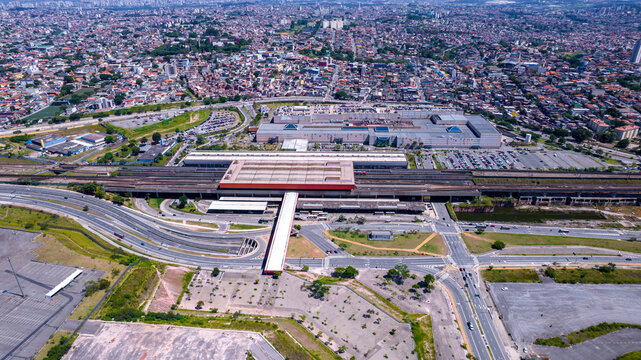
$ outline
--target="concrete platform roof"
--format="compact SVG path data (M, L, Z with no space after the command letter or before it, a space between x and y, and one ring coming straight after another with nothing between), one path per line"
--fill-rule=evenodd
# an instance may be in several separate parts
M279 189L331 189L350 190L355 187L353 166L351 162L345 161L278 161L267 159L262 161L252 160L237 160L231 164L219 184L219 188Z
M258 161L269 160L291 162L325 161L329 162L336 161L349 161L357 163L401 163L407 165L407 160L403 152L398 152L309 152L305 151L297 152L231 152L227 151L223 152L211 151L193 151L184 158L185 164L202 162L221 163L230 163L236 160L241 160Z

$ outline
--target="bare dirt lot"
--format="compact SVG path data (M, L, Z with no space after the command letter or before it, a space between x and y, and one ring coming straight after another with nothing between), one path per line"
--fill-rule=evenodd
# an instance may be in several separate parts
M182 288L182 279L184 274L191 270L185 267L172 267L168 266L165 271L162 277L158 288L155 293L151 304L148 310L152 312L166 312L170 310L172 305L176 303L177 299L181 292Z
M192 360L207 359L245 359L248 351L258 360L285 359L258 333L250 332L161 325L103 322L97 322L101 325L92 333L83 333L75 340L72 348L63 359L68 360L77 360L150 359L179 360L188 359Z

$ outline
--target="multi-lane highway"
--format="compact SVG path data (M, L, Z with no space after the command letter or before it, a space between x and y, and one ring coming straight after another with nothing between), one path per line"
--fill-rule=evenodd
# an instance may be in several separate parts
M186 230L172 223L132 209L90 196L64 190L43 187L0 184L0 204L13 204L41 209L72 217L84 226L111 241L117 240L132 251L149 257L174 263L211 268L215 266L231 268L261 268L266 243L260 238L268 234L269 230L240 234L233 234L222 231L202 232ZM300 231L324 252L332 251L325 259L287 259L288 265L327 268L350 266L372 269L389 269L400 263L406 264L412 271L435 274L452 295L473 353L479 359L508 359L505 345L502 341L488 307L481 296L476 296L481 288L481 280L476 271L478 266L497 265L530 266L556 263L560 264L619 263L625 260L619 256L513 256L485 255L475 256L468 251L460 235L469 225L458 224L451 219L444 204L435 203L434 208L439 218L429 223L413 224L375 224L357 225L362 230L416 230L441 233L448 248L447 257L418 256L404 257L359 257L350 255L342 251L324 235L323 230L344 226L339 224L304 225ZM577 236L622 239L639 236L637 232L597 229L568 229L568 236ZM518 232L536 234L548 234L558 232L558 228L538 226L498 226L487 231ZM447 266L464 269L466 286L442 270ZM255 241L255 250L243 256L237 255L238 249ZM641 264L641 256L627 254L630 264ZM478 329L472 330L465 326L469 322L477 324ZM123 239L117 239L112 235L117 232L125 235ZM85 204L91 211L82 211Z

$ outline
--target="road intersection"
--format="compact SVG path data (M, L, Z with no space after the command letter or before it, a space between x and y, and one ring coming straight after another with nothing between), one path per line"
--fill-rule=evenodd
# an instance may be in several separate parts
M622 263L622 257L610 255L600 256L504 256L493 254L474 255L469 252L460 234L470 226L459 224L449 217L445 204L435 203L434 207L438 218L430 223L386 224L353 225L362 230L416 230L440 233L448 249L448 255L443 257L429 256L387 257L360 257L345 253L324 235L324 230L343 227L343 224L315 224L302 226L301 233L324 252L334 251L325 259L317 258L286 259L287 264L294 267L306 265L313 268L329 268L351 266L362 269L389 269L398 264L405 264L414 272L434 274L451 294L472 352L477 359L508 359L509 341L500 335L496 320L497 315L479 294L484 287L478 271L480 267L495 266L511 266L515 267L538 266L546 264L572 265L615 262ZM70 217L111 243L143 256L172 263L207 268L217 267L235 269L260 268L263 263L263 254L267 245L263 239L271 231L267 229L242 234L223 231L199 232L185 229L171 222L136 210L87 195L65 190L34 186L0 184L0 204L10 204L39 209ZM639 232L597 229L568 229L568 236L596 237L625 240L631 237L641 236ZM509 229L494 228L489 231L542 234L558 231L558 227L534 226L510 226ZM257 241L255 250L243 256L234 255L243 243L251 240ZM459 278L442 269L463 269L464 277L463 286ZM641 255L629 255L630 264L641 264ZM125 234L124 238L116 239L111 235L117 232ZM464 325L468 323L477 324L478 328L473 330ZM86 205L91 211L81 210Z

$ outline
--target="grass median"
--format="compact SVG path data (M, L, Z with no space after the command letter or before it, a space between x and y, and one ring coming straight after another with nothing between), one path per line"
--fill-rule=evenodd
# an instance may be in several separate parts
M504 282L527 283L540 283L542 282L535 270L527 269L487 269L482 271L482 276L485 281L502 283Z
M563 347L567 347L586 341L620 330L628 328L637 329L641 330L641 325L622 323L605 323L605 322L578 331L556 337L542 339L540 338L535 340L533 344L540 345Z
M267 228L265 226L248 224L241 224L233 223L231 224L230 225L229 230L252 230L263 229Z
M296 236L291 236L289 242L287 249L287 258L322 258L326 256L324 252L314 245L310 240L300 234Z
M428 254L445 255L447 251L444 243L440 235L422 232L406 232L402 234L394 235L393 240L388 241L370 240L367 233L347 230L332 230L327 233L332 241L334 242L347 252L359 256L414 256Z
M620 356L615 359L617 360L640 360L641 358L641 351L633 351L635 352L630 352Z
M481 234L463 233L462 236L469 250L473 253L485 253L493 250L491 246L495 241L503 241L507 247L512 246L585 246L610 249L629 252L641 253L641 241L630 241L607 239L573 237L553 235L512 234L510 233L488 233Z
M583 284L641 284L641 269L618 269L613 265L605 265L592 268L580 268L576 269L558 268L550 268L546 269L546 275L552 278L556 283Z

